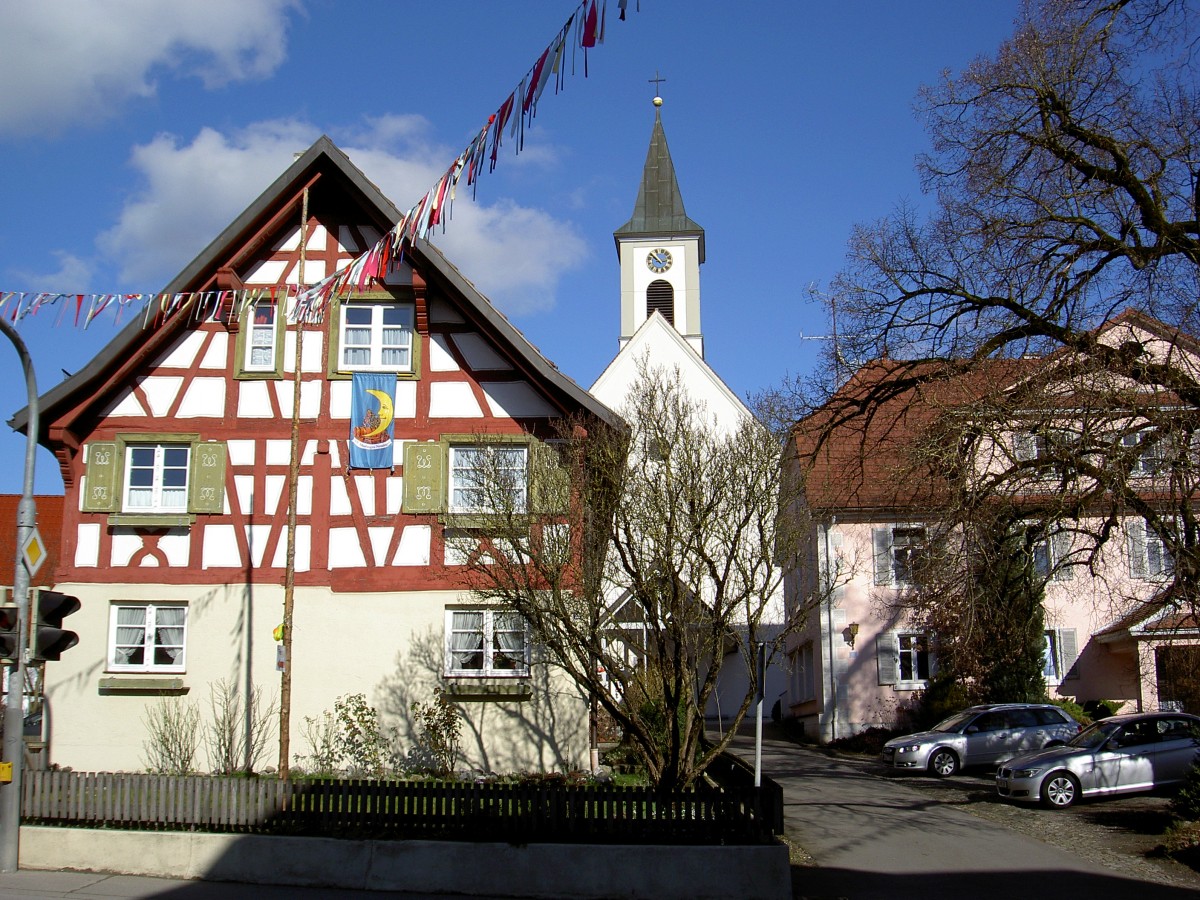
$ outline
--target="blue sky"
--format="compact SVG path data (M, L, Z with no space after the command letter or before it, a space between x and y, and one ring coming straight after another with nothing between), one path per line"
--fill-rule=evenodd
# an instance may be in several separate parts
M913 164L928 142L911 109L918 87L995 50L1011 32L1016 0L926 0L823 3L758 0L632 0L626 22L616 21L617 0L609 0L606 42L579 60L559 95L545 94L519 156L504 146L495 171L480 178L475 203L460 190L452 221L435 242L568 375L588 387L617 350L619 283L612 233L632 212L653 121L654 75L662 74L663 121L688 215L706 229L707 261L700 272L706 359L741 397L812 368L828 321L807 290L825 286L840 266L852 225L879 219L901 202L924 203ZM161 288L320 134L328 134L402 210L416 203L506 98L575 9L573 0L419 2L364 0L110 0L0 5L0 291L153 292ZM40 393L87 363L118 331L111 317L82 330L50 308L17 324L34 358ZM0 492L20 493L25 440L4 428L0 440ZM12 385L3 420L25 404L20 365L10 346L0 357ZM36 490L61 492L57 465L48 452L38 451Z

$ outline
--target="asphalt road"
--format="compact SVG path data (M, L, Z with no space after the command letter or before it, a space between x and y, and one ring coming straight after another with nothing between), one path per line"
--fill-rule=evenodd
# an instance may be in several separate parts
M844 760L789 743L766 740L763 752L763 771L783 786L785 797L785 826L789 840L807 855L809 864L792 869L794 896L814 900L841 900L962 898L968 900L1050 896L1151 900L1196 900L1194 889L1135 879L1069 852L957 808L899 779L881 777L868 765ZM752 740L738 737L738 753L753 759Z

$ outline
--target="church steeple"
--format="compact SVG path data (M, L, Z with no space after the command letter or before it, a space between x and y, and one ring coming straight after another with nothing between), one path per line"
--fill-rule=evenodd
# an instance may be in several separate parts
M704 230L686 214L661 119L661 98L656 98L655 121L632 218L613 233L619 248L621 236L673 235L697 235L699 240L699 262L704 262Z
M704 229L686 214L661 119L662 98L656 96L654 124L633 214L629 220L613 233L621 267L621 347L653 312L657 312L689 341L697 352L703 355L703 339L700 327L699 268L705 257Z

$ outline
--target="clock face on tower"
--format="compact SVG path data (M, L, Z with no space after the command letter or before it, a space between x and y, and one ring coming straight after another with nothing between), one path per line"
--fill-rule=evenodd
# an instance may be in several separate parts
M648 255L646 261L649 269L654 272L660 274L668 270L672 264L672 257L669 251L660 248L652 250Z

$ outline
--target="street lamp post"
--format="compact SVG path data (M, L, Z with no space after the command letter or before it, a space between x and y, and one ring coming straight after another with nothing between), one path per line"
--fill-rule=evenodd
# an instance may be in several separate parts
M18 635L16 661L9 669L8 688L4 712L2 758L13 766L11 783L0 785L0 874L18 871L21 794L21 779L23 756L25 658L29 621L29 588L30 574L23 560L23 548L36 529L36 506L33 496L35 459L39 426L38 394L32 361L24 342L8 322L0 317L0 330L12 341L22 362L28 393L28 414L23 494L17 511L16 554L13 588L13 601L18 607Z

